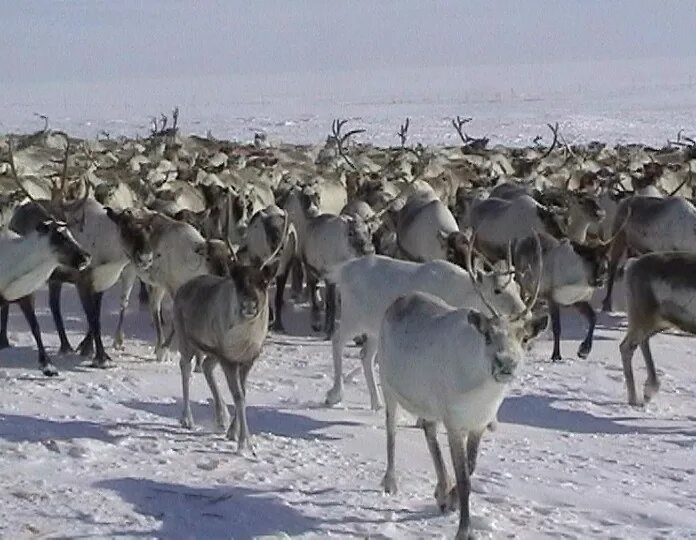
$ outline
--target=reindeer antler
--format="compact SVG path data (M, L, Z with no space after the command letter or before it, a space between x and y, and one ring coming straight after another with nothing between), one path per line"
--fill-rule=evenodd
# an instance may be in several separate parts
M547 123L547 126L551 131L553 135L553 139L550 146L542 156L542 160L543 159L549 156L556 146L558 141L558 137L559 125L557 121L554 125Z
M463 143L466 145L470 144L471 138L467 134L463 132L463 126L468 123L472 121L473 117L465 117L463 118L458 115L456 119L452 119L451 123L457 132Z
M48 131L49 124L49 120L48 116L43 114L37 113L35 111L34 116L35 116L44 120L44 126L42 130L42 132L44 132Z
M338 155L342 157L350 167L357 171L359 169L355 164L347 155L345 151L345 144L349 139L351 137L357 134L365 132L365 129L357 129L351 130L344 134L341 133L342 127L346 124L348 120L335 119L332 123L331 133L330 138L335 142Z
M407 117L404 124L401 124L398 132L396 133L399 138L401 147L405 147L407 141L408 131L410 123L410 119L411 118Z

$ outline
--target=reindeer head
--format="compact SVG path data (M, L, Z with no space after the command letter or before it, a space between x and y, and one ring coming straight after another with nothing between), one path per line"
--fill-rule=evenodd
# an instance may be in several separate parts
M118 227L124 250L129 259L142 269L147 269L152 264L153 258L153 253L150 241L150 233L149 226L146 221L135 216L131 210L116 211L109 207L106 208L107 215Z
M572 247L576 254L580 257L590 285L594 287L601 287L604 285L608 275L608 252L610 248L610 242L597 242L593 244L584 244L572 242Z
M250 320L255 318L265 311L268 300L268 286L278 272L280 261L278 256L282 251L288 237L290 223L287 213L284 218L283 234L277 246L267 259L259 265L244 265L236 263L231 266L230 275L239 298L238 307L240 315L245 319Z
M495 381L502 384L510 382L514 378L517 368L530 345L531 340L546 328L549 319L546 314L515 319L504 316L487 317L477 311L473 310L468 313L467 321L483 336L486 357L490 359L491 375Z
M372 239L372 235L368 226L363 219L357 216L344 216L341 217L345 224L349 246L355 257L371 254L375 251Z
M538 260L537 281L534 293L528 302L523 302L521 310L501 313L488 299L480 285L481 281L473 267L473 247L469 249L467 260L467 271L471 277L474 288L493 316L486 316L474 310L469 313L468 321L484 338L484 344L487 354L487 358L491 358L491 373L496 382L505 383L513 378L518 364L531 340L539 334L546 327L548 320L548 315L544 313L540 315L531 313L539 296L543 269L542 248L539 236L535 233ZM471 239L471 247L475 242L476 232ZM509 260L511 256L509 249Z
M90 256L76 241L67 227L65 223L52 220L48 220L37 224L36 231L39 235L47 237L50 247L60 264L81 271L85 269L89 264L91 260Z

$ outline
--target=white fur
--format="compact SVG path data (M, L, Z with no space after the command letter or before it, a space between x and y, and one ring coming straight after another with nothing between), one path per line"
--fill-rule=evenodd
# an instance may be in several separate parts
M447 254L446 246L440 241L440 235L459 231L459 227L453 215L446 205L441 202L433 192L429 194L417 194L410 197L397 216L396 230L398 244L408 258L419 261L445 259Z
M33 293L44 284L59 264L57 258L50 245L48 236L34 232L23 237L9 231L4 231L0 235L0 295L9 301L13 301Z

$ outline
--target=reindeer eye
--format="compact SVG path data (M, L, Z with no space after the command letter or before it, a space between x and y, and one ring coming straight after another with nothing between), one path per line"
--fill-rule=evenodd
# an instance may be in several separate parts
M492 343L492 341L491 337L487 332L485 335L485 344L487 345L491 345Z
M495 290L494 288L494 294L497 295L501 294L502 291L501 290L496 288Z

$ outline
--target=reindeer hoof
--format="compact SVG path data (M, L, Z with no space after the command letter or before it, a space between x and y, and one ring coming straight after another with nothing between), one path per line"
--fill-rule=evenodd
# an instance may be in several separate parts
M60 354L70 354L74 352L74 350L70 344L70 343L66 342L61 344L59 351Z
M230 424L230 418L229 414L217 414L216 417L216 423L215 421L217 431L221 433L226 431Z
M7 338L2 338L4 339L0 339L0 349L10 348L10 344Z
M579 348L577 354L578 357L582 359L586 359L589 355L591 351L591 346L590 344L582 343Z
M606 313L612 312L613 310L612 308L612 304L609 302L603 302L602 307L602 311Z
M83 340L78 346L77 350L80 356L87 357L92 356L94 352L94 348L91 340Z
M658 393L660 387L660 383L650 384L646 383L644 387L644 401L646 404L650 402L654 396Z
M642 407L642 405L638 400L636 396L629 396L628 403L630 406L638 408Z
M181 417L180 421L180 425L185 428L188 429L193 429L194 425L193 419L191 415L190 414L186 415L186 414Z
M459 501L456 486L452 486L448 482L448 486L436 486L435 495L438 507L443 514L454 511L458 508Z
M386 473L381 483L381 485L385 494L395 495L398 491L396 479L393 475Z
M57 369L51 362L47 362L41 366L41 370L43 374L44 375L48 377L53 377L58 375L59 374Z
M272 330L277 333L285 333L284 325L279 321L281 320L276 319L271 326L271 330Z
M342 390L332 388L332 389L327 392L325 400L325 406L332 406L336 405L342 401Z
M555 362L559 362L562 361L562 357L560 354L556 354L554 353L551 358L551 361L555 363Z

